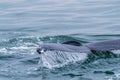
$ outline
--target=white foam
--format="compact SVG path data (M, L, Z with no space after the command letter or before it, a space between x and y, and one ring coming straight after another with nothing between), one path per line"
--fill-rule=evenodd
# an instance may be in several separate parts
M1 48L0 51L0 53L6 53L7 51L7 49L5 48Z
M120 80L120 73L116 73L114 76L108 77L107 76L107 80Z
M115 54L120 54L120 50L113 50L111 51Z
M120 79L120 73L114 75L116 76L116 77Z
M29 52L29 55L32 55L36 53L36 47L22 46L18 46L14 47L10 47L4 48L0 48L0 53L7 54L17 54L15 53L19 54L17 53L22 54L28 54Z
M19 50L17 49L21 50L28 49L28 47L26 46L20 46L18 47L12 47L9 49Z

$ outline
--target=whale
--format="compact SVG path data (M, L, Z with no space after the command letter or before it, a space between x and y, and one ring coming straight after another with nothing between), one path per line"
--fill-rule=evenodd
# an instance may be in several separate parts
M116 39L112 40L106 40L95 42L83 44L79 43L81 42L75 41L68 41L61 43L43 43L38 45L40 46L36 49L37 53L41 54L47 51L59 51L72 52L87 53L89 53L95 51L106 52L110 52L114 50L120 50L120 39Z

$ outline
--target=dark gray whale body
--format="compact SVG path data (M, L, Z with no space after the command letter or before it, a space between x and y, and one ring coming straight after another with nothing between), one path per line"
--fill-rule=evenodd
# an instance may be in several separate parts
M68 41L61 44L53 43L48 43L40 44L38 49L37 47L37 51L40 55L43 51L54 51L52 50L56 51L60 51L73 52L88 53L92 51L106 51L119 50L120 48L120 39L116 39L118 40L109 40L98 42L93 43L89 43L82 45L81 43L74 41Z

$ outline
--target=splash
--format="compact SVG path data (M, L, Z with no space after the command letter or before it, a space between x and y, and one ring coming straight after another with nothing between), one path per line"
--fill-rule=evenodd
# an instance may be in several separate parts
M56 68L58 68L66 65L70 63L74 63L78 61L82 61L86 59L87 57L87 53L76 53L64 52L58 51L56 52L48 51L42 54L40 54L40 63L38 64L42 65L42 67L50 68L50 69L58 67Z

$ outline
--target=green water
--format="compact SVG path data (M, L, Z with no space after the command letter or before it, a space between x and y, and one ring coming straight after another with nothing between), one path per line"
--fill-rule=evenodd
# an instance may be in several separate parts
M102 57L104 56L98 55L100 56L95 56L91 54L87 56L87 59L84 54L80 55L79 53L79 59L74 59L64 65L55 67L50 69L49 68L45 68L41 69L41 64L39 63L40 59L40 55L36 53L36 49L39 45L37 44L49 42L60 43L65 42L63 41L73 40L81 42L82 44L99 41L106 40L115 39L119 39L120 37L120 1L118 0L108 0L110 1L102 0L68 0L70 1L62 0L7 0L1 0L0 3L0 80L120 80L120 61L119 52L114 57L113 55ZM56 52L49 52L45 54L50 55ZM58 54L56 54L59 58L60 58ZM49 65L52 67L55 65ZM73 53L68 53L71 54Z

